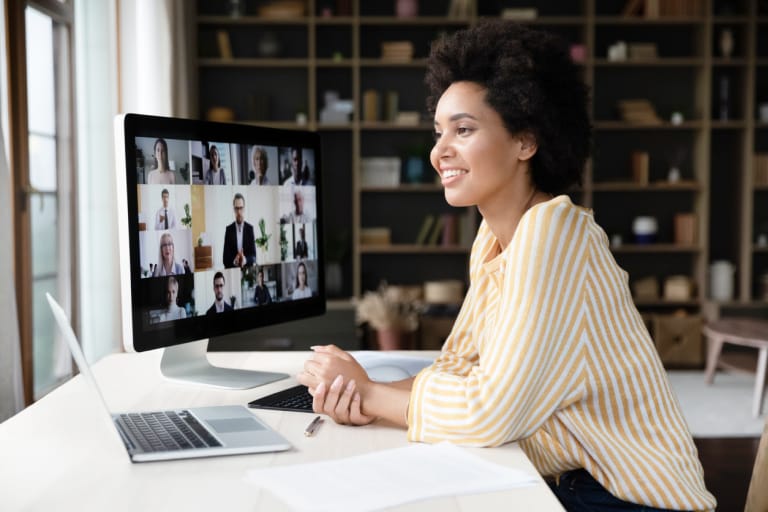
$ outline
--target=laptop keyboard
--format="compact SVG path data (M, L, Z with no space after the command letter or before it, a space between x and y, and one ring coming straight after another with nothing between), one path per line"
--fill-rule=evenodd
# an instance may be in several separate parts
M119 422L145 452L159 452L221 446L220 442L213 437L203 425L199 423L195 417L187 411L165 411L142 413L127 413L119 415Z
M270 409L277 410L307 412L312 412L313 397L309 392L307 387L302 385L298 385L255 400L247 405L252 408Z

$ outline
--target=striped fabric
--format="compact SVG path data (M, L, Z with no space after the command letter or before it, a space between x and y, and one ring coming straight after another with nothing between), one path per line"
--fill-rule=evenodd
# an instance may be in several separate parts
M628 276L616 263L608 247L607 238L590 211L573 205L567 196L559 196L526 211L508 248L500 253L498 242L485 223L480 226L470 257L470 290L438 360L416 377L411 394L408 439L432 443L446 441L473 446L495 446L516 440L542 475L555 475L578 467L586 470L615 496L634 503L679 510L712 510L717 502L704 486L703 473L694 445L649 334L633 302L628 285Z

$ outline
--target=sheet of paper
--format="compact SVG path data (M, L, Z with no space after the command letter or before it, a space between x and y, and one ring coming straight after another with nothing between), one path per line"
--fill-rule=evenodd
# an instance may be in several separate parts
M414 444L406 447L369 453L352 457L313 463L248 470L246 480L268 490L295 510L310 512L355 510L360 511L372 511L405 503L438 497L506 490L537 483L536 477L523 471L489 462L463 448L448 444Z
M401 368L408 372L411 376L415 376L420 370L434 362L434 360L429 358L396 354L388 353L384 351L354 351L349 353L365 368L369 369L376 366L396 366Z

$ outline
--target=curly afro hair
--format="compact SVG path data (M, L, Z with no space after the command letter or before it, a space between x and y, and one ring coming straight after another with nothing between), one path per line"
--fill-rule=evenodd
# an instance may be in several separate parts
M529 28L513 22L496 19L482 21L474 27L458 31L434 43L430 53L425 80L429 93L427 100L427 108L434 115L438 100L452 83L462 81L478 83L486 89L486 102L499 113L510 134L528 132L535 137L539 148L531 161L531 172L533 183L538 189L551 194L560 194L575 184L581 184L585 162L591 150L591 125L588 112L588 90L576 65L572 62L565 42L552 34Z

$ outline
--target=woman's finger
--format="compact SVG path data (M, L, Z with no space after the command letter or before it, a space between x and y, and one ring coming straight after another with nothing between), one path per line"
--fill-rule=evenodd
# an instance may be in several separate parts
M325 383L321 381L314 389L313 400L313 411L317 413L323 413L324 411L326 388Z
M344 388L344 390L339 399L336 405L335 410L336 417L344 424L350 424L350 404L355 391L355 380L350 380Z
M343 378L342 375L338 375L331 384L326 395L323 407L323 412L328 415L334 417L335 409L339 399L343 382Z

